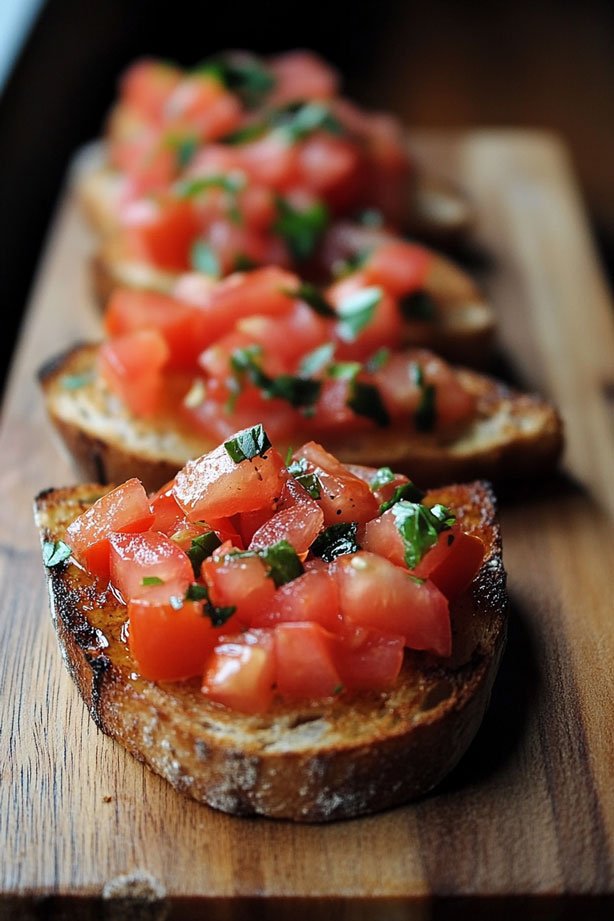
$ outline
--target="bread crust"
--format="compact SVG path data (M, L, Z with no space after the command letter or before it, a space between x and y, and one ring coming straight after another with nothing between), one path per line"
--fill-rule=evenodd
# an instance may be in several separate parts
M468 428L444 439L435 435L421 435L398 427L325 438L326 447L346 462L375 466L388 465L407 474L418 484L428 486L483 477L495 481L538 476L552 469L561 454L563 443L563 425L553 406L536 396L521 394L487 376L463 369L460 373L463 384L478 397L478 417ZM121 482L131 476L138 476L149 490L157 489L169 479L192 457L197 457L214 447L213 443L182 426L177 419L136 420L104 386L95 372L96 346L77 344L42 368L39 375L49 416L83 479L105 482ZM61 379L72 375L91 375L91 383L75 391L65 391Z
M303 822L323 822L378 811L420 796L436 785L464 754L482 720L505 640L506 624L505 575L492 491L488 484L480 482L438 490L431 497L455 508L464 529L483 537L487 557L471 588L452 606L453 654L449 660L409 651L396 687L388 693L373 692L290 705L277 700L270 713L246 716L204 699L197 682L155 683L134 676L134 663L120 637L127 612L110 592L98 590L92 578L70 562L48 570L51 613L63 658L96 724L177 789L220 810L239 815L261 815ZM99 485L41 492L35 502L35 515L42 541L63 538L67 525L106 489Z

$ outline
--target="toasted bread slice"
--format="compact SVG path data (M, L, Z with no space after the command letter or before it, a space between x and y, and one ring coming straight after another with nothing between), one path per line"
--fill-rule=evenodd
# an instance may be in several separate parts
M469 745L482 720L503 647L506 627L505 576L491 490L485 482L439 489L431 498L455 509L463 528L482 537L486 548L485 562L469 590L452 606L453 652L449 659L408 651L396 686L389 692L370 692L296 704L278 701L263 715L243 715L211 702L200 693L198 681L155 683L135 676L135 665L121 636L127 613L110 590L100 591L90 576L70 562L48 570L52 618L64 659L96 724L183 793L223 811L243 815L257 814L300 821L328 821L381 810L426 793L456 764ZM43 492L36 500L35 514L42 541L63 539L68 524L106 490L96 484Z
M328 449L345 462L379 467L385 463L402 472L407 472L416 483L426 486L481 477L496 480L535 475L548 471L558 460L563 444L562 422L553 406L537 396L518 393L491 378L468 370L459 370L463 384L478 397L478 415L469 427L453 435L421 434L395 426L368 432L332 434L324 440ZM173 415L149 420L134 418L96 373L97 345L76 345L42 368L39 374L48 413L83 478L116 483L137 475L149 490L156 489L173 476L190 458L199 456L216 446ZM75 388L71 385L75 380L81 385Z

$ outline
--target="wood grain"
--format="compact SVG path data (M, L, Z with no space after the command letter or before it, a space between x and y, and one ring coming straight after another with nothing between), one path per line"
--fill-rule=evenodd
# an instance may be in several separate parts
M256 903L268 916L296 916L295 903L274 898L309 898L313 916L330 917L450 917L470 905L473 917L487 906L517 905L528 918L526 899L565 897L563 914L587 903L594 914L611 909L614 892L614 690L613 585L614 435L612 420L614 337L609 301L590 241L565 153L554 138L538 133L492 131L450 136L426 133L414 136L414 147L431 165L463 183L475 200L479 216L474 264L499 313L502 347L514 377L558 401L570 439L563 473L538 487L502 500L502 524L512 603L509 644L488 716L471 750L439 791L415 804L382 815L324 827L231 818L184 799L96 730L62 666L48 619L43 572L29 506L40 488L70 484L73 474L51 439L32 377L38 364L73 340L99 334L99 320L86 286L85 258L92 244L69 194L54 227L13 368L0 434L0 578L3 590L0 596L0 914L28 913L28 896L99 896L112 879L146 870L173 900L172 917L190 917L207 898L211 917L249 916ZM317 897L354 899L341 909ZM64 902L48 902L51 914Z

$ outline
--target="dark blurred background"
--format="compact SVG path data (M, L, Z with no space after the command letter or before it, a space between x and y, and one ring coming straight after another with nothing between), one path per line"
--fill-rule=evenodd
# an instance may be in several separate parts
M611 280L614 275L614 3L610 0L539 0L524 3L392 0L310 0L306 3L231 0L225 3L145 0L0 0L29 10L34 24L24 30L0 95L0 272L8 354L20 323L40 251L70 157L77 147L99 134L105 113L113 99L118 73L138 54L158 55L189 65L222 48L243 47L266 53L300 46L316 49L344 73L346 93L367 106L391 109L410 126L451 127L498 126L536 126L558 131L571 150L599 250Z

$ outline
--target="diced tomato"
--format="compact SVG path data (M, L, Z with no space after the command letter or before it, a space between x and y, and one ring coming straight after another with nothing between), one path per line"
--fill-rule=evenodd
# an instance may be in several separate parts
M200 222L192 201L176 198L169 194L153 200L139 202L133 207L125 210L122 217L122 240L129 256L134 259L152 263L159 268L175 272L185 271L190 268L190 257L191 247L200 229Z
M300 177L299 182L301 186L305 186L318 197L322 198L337 213L348 209L359 200L364 182L363 160L355 144L348 139L317 132L299 144L297 169Z
M275 656L277 687L282 696L296 698L320 698L333 696L339 690L341 683L339 674L333 659L333 636L319 624L314 622L290 623L279 623L275 628Z
M129 67L122 77L120 87L122 103L137 111L150 121L157 122L161 119L165 105L173 90L181 79L181 73L178 68L156 60L143 59L137 61Z
M315 433L327 432L332 434L337 433L342 429L348 433L356 431L373 429L376 425L374 421L367 417L354 412L348 402L351 395L351 382L346 379L323 379L322 385L314 417L309 421L309 425Z
M220 557L216 555L205 560L202 566L202 575L209 587L211 601L218 606L236 606L235 617L244 624L250 624L258 613L269 604L275 593L275 584L268 574L266 566L259 557L234 557L230 556Z
M215 393L213 386L207 386L207 398L195 407L180 406L180 412L196 428L200 430L212 441L229 440L238 427L249 428L261 422L273 440L277 442L287 442L295 431L297 420L303 419L288 402L279 398L267 399L257 388L248 384L236 399L232 413L227 408L230 395L225 386L221 392Z
M268 316L257 314L238 320L237 327L239 331L254 343L266 348L268 354L276 356L283 365L286 371L294 372L302 357L331 338L331 322L318 316L308 305L299 302L294 304L285 316Z
M269 100L271 105L279 106L298 101L331 98L335 94L339 82L337 73L327 64L313 53L306 51L293 51L270 58L269 69L275 78L276 83Z
M341 623L338 590L335 580L329 572L324 570L312 570L280 587L268 604L257 613L252 620L252 626L271 627L283 622L315 622L330 631L339 630Z
M118 589L126 600L136 599L162 603L168 602L171 597L183 598L190 582L194 579L191 563L184 551L174 542L163 534L151 530L140 534L113 533L109 538L110 550L110 576L112 584Z
M324 514L316 501L312 500L310 504L306 502L278 511L256 530L251 539L250 548L261 548L270 546L281 540L286 540L293 546L298 554L306 553L321 529L324 521Z
M431 582L418 583L413 580L410 574L383 558L371 553L361 552L338 558L334 570L339 586L341 611L345 619L350 623L397 635L402 635L410 648L431 651L442 656L449 656L451 651L451 632L448 601L441 591Z
M310 466L310 472L315 472L321 481L322 487L318 502L324 514L324 522L325 526L345 522L366 522L377 515L379 508L377 501L366 483L351 473L344 465L317 443L312 441L307 443L294 454L295 459L305 458Z
M337 356L342 359L365 360L382 347L396 348L401 345L403 334L403 321L395 299L390 296L382 286L374 286L368 283L363 272L356 272L331 286L326 292L330 301L342 315L350 298L354 298L363 291L370 290L377 299L367 323L355 335L348 328L348 324L341 321L336 324L335 337L338 343Z
M459 526L455 525L449 530L445 530L439 535L438 542L427 552L413 572L417 577L430 579L450 601L456 598L469 586L481 566L484 555L484 544L478 536L464 533Z
M169 370L182 370L191 371L196 368L196 360L209 340L206 316L202 310L167 295L152 291L122 288L114 291L109 301L105 315L105 329L109 336L117 336L143 329L154 329L160 333L168 346L169 354L166 366Z
M384 483L373 491L373 482L379 468L370 467L359 465L348 464L347 466L350 471L361 479L368 483L380 505L386 502L392 498L398 488L410 482L407 476L393 472L393 478L388 482Z
M166 188L173 180L177 173L177 161L175 152L167 145L158 143L154 145L148 145L144 150L139 148L138 142L131 142L132 154L127 151L128 143L123 144L121 149L119 144L114 144L114 160L126 173L126 181L123 191L123 202L135 201Z
M245 144L241 146L241 160L243 167L253 181L277 192L283 192L289 189L297 179L298 154L296 145L289 145L285 139L274 132L270 132L263 137Z
M228 92L216 78L204 73L195 73L184 78L176 87L168 99L165 108L166 119L169 123L188 125L196 130L202 140L215 140L231 132L240 124L242 117L242 110L240 102L232 93Z
M224 280L211 290L209 297L203 304L212 341L231 331L237 321L245 317L257 315L279 316L290 312L293 302L286 292L296 290L299 283L297 276L277 267L269 266L246 273L237 273Z
M190 462L178 473L173 490L175 498L190 520L226 518L238 513L256 510L272 502L279 497L286 474L284 461L274 448L267 448L263 454L239 463L235 462L223 444L213 451L196 460Z
M112 391L118 395L132 413L137 416L152 416L158 412L163 400L163 390L161 372L169 357L168 345L160 333L152 329L142 329L102 343L99 349L98 360L101 376Z
M343 633L337 638L333 648L333 657L344 688L351 691L372 690L384 690L394 686L403 662L404 648L404 636L386 634L369 630L358 643L349 644Z
M227 636L213 651L207 663L202 686L203 693L210 699L242 712L255 713L266 711L273 700L273 687L275 680L275 660L272 637L269 631L251 631L235 637Z
M433 260L433 254L420 245L400 240L394 240L378 246L370 255L362 270L368 284L382 286L395 297L408 294L423 288L428 270Z
M143 486L138 479L133 478L101 497L88 509L71 523L67 529L67 541L71 548L76 559L85 566L87 570L101 579L109 580L109 546L108 539L112 532L135 533L147 531L153 520L148 498Z
M153 530L162 532L168 536L174 533L177 529L185 520L185 516L182 509L178 505L174 497L172 490L174 480L172 480L155 493L151 498L151 508L154 518L152 525Z
M207 659L214 645L217 634L208 617L204 616L202 603L187 601L177 610L169 604L154 603L143 600L132 600L128 605L130 650L135 659L139 673L145 678L156 681L173 681L185 679L201 674Z
M366 523L362 532L359 537L360 545L364 550L388 559L397 566L405 566L405 546L396 524L394 515L392 510L388 510L382 515Z

